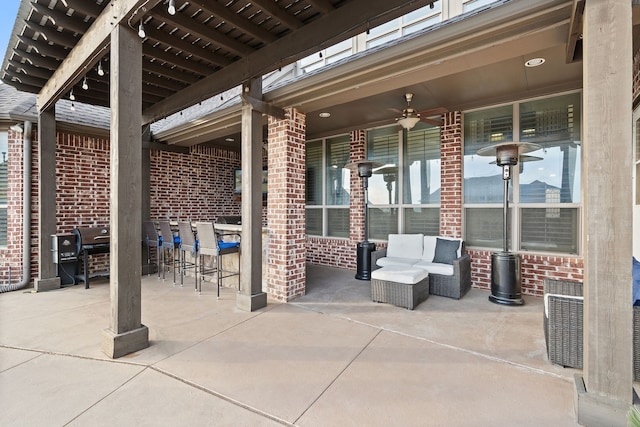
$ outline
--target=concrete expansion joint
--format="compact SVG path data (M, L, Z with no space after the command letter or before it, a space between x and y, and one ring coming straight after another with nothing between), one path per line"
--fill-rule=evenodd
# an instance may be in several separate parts
M232 404L279 423L286 426L294 426L294 425L280 418L256 408L241 402L231 397L207 388L194 382L187 380L155 366L150 366L149 368L154 371L173 379L183 383L184 384L226 401Z
M148 367L148 364L128 360L112 359L107 357L103 358L90 356L74 354L62 352L48 351L41 350L23 347L15 346L0 345L0 348L4 348L9 349L25 351L36 353L39 355L46 355L68 357L72 358L79 359L103 362L107 362L117 364L130 365L142 367L144 368Z
M387 328L381 327L354 319L347 316L338 316L308 307L300 306L302 308L325 315L332 316L358 324L378 329L380 331L375 335L374 339L383 331L426 342L452 350L461 352L483 358L490 361L501 363L535 373L559 379L573 384L573 379L562 375L511 361L475 351L425 338L413 335Z
M307 412L310 408L314 406L319 399L330 389L337 380L341 378L345 371L361 356L363 352L371 346L371 345L377 338L383 330L379 329L374 335L361 349L343 368L336 376L316 397L298 417L294 422L294 424L300 420Z

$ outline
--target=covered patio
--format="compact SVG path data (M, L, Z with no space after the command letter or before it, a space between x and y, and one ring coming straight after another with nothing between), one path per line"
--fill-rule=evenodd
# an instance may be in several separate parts
M379 413L392 398L399 411L411 400L416 411L443 393L457 408L449 416L486 417L487 425L499 424L507 406L513 419L524 413L523 402L539 400L526 417L537 425L558 394L564 403L546 425L573 423L570 395L586 386L575 406L582 424L595 426L612 419L620 426L633 397L632 381L630 260L631 192L627 190L631 175L632 83L633 24L639 20L627 0L596 2L574 0L500 1L490 14L477 14L466 22L407 42L394 52L396 63L374 54L356 61L359 74L347 67L311 77L263 94L261 76L323 47L435 1L306 0L293 21L270 1L256 1L286 28L275 27L233 2L203 1L223 21L247 24L224 40L213 40L223 51L202 40L213 36L191 2L172 16L163 0L91 2L69 1L24 6L21 21L37 18L18 30L19 65L9 64L6 79L20 89L38 93L38 235L36 290L56 288L49 236L56 232L56 196L55 177L56 105L109 55L109 76L89 82L85 101L111 106L110 171L111 280L99 300L82 303L93 294L78 295L78 306L71 299L20 315L20 303L2 308L21 323L1 325L9 353L22 352L20 342L48 341L47 325L59 325L49 333L59 337L45 353L75 354L73 350L55 349L57 341L77 348L78 324L89 337L79 345L81 360L106 360L98 348L112 358L132 359L149 356L153 372L167 372L202 390L209 379L225 376L230 391L237 387L273 400L262 406L250 398L241 408L265 407L270 419L304 423L326 404L325 415L337 413L364 389L382 392L361 402L375 422L387 416ZM394 118L368 114L371 103L386 115L406 90L421 94L449 110L443 121L456 151L444 159L460 164L462 110L554 92L582 89L584 163L580 239L585 288L585 376L575 381L562 370L544 367L541 302L535 297L517 312L505 307L487 307L485 292L476 289L465 301L426 300L414 314L360 300L367 284L337 280L313 298L312 273L305 270L304 185L287 185L305 181L304 138L326 136L338 131L351 132L362 148L357 154L365 156L365 128ZM203 311L176 309L177 298L147 277L140 286L141 261L139 247L125 243L139 240L149 201L145 194L145 157L156 142L145 139L148 124L238 85L242 87L242 106L202 121L211 142L239 133L244 174L242 206L243 249L241 293L232 294L225 311L210 303ZM269 175L275 176L270 207L272 291L283 300L293 300L291 305L269 304L261 286L261 182L265 115L269 115ZM286 354L304 353L314 362L320 353L343 363L316 388L314 364L269 370L273 361L293 363L279 352L254 351L273 335L284 338ZM308 132L315 119L304 117L332 105L341 106L333 113L359 111L342 126ZM522 71L524 54L543 53L556 64L568 62L566 73ZM459 234L463 233L462 194L456 191L446 208L459 214L441 213L443 229ZM293 409L276 409L285 384L292 390L290 401L308 392L307 400ZM214 341L247 324L243 337L226 348ZM257 321L282 312L309 315L310 321L276 315L270 328ZM362 235L363 224L356 215L346 247ZM422 364L425 346L444 351L433 363ZM352 293L357 303L327 303L325 297ZM260 377L275 388L257 389L239 379ZM41 301L77 291L63 288L37 298ZM15 333L32 321L34 338ZM516 376L506 389L502 368ZM185 371L175 370L171 360L185 360ZM314 321L321 319L341 324L338 330ZM151 301L159 289L163 294L156 309ZM328 403L332 385L343 389ZM368 382L389 374L384 385ZM240 401L232 391L216 394ZM461 383L475 391L461 396ZM347 357L335 355L345 346L350 347ZM63 2L77 6L73 13L62 7ZM9 301L32 294L16 294L3 299ZM452 185L458 191L462 183L459 175ZM555 394L547 380L561 386ZM196 334L185 340L176 332ZM200 35L187 31L196 23ZM358 381L341 383L352 374ZM354 200L367 206L360 193ZM211 325L225 325L215 333ZM104 412L117 417L116 408ZM175 74L176 67L191 71ZM198 144L194 138L182 145Z
M525 296L526 306L517 308L486 303L488 291L472 289L462 301L433 296L411 311L386 304L371 303L368 283L354 279L351 271L308 265L307 270L308 294L286 305L272 301L265 308L251 313L235 308L236 291L227 287L218 301L214 285L209 282L198 296L190 286L174 286L149 275L142 278L143 314L148 321L151 346L113 362L100 351L100 338L95 327L109 322L109 283L97 280L89 291L78 285L44 293L16 292L0 297L3 320L0 324L0 393L5 409L0 414L1 425L114 425L352 425L387 426L391 425L522 426L576 426L573 405L573 374L579 371L554 366L546 360L542 320L542 298Z

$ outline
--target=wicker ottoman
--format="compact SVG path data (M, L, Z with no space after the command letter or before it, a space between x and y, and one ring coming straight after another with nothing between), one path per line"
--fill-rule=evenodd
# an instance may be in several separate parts
M427 299L429 295L429 281L428 272L422 269L410 267L389 266L374 270L371 274L371 295L372 301L392 304L412 310L421 302Z

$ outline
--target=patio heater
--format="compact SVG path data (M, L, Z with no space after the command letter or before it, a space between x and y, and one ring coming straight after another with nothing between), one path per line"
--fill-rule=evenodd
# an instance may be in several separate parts
M357 171L359 177L363 179L364 199L364 241L357 243L357 269L355 278L361 280L371 280L371 254L375 249L375 243L368 241L368 225L367 221L368 207L368 180L372 175L374 169L383 165L381 163L372 161L359 161L361 162L351 163L344 166L348 169Z
M511 179L512 167L517 165L521 154L542 149L540 145L531 143L513 142L504 142L480 149L477 154L481 156L495 156L497 165L502 167L502 176L504 184L503 215L503 251L492 253L492 276L490 301L498 304L509 305L522 305L524 302L521 295L521 272L519 255L508 251L508 199L509 183Z

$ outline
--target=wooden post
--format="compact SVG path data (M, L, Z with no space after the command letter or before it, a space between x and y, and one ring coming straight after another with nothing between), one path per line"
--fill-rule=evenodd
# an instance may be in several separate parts
M38 217L39 229L38 256L38 276L34 282L35 291L41 291L60 288L60 278L56 276L55 266L52 260L52 248L51 235L56 233L56 156L56 134L55 107L39 113L38 136L38 195L39 201L38 205L39 213Z
M584 50L584 135L583 139L584 227L584 312L584 376L576 375L576 410L579 423L586 426L626 426L626 414L632 403L633 392L632 383L632 236L629 232L632 226L632 34L631 2L627 0L603 0L585 2L583 30Z
M248 102L243 100L242 113L241 159L242 173L242 200L241 204L242 226L240 272L240 292L237 297L237 307L246 311L254 311L267 306L267 295L262 290L262 143L262 114L258 111ZM262 100L262 78L254 78L243 84L243 94L251 98Z
M141 232L141 194L142 134L141 130L142 116L142 50L141 41L135 32L125 25L118 25L111 34L111 139L110 152L111 186L110 221L111 233L110 268L111 319L109 328L103 331L103 351L113 359L148 347L148 328L141 323L141 254L139 247Z

